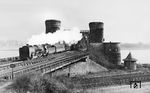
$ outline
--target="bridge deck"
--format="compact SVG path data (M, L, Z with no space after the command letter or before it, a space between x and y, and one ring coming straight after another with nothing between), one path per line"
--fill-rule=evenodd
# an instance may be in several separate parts
M36 71L43 73L47 73L58 69L70 64L76 62L81 59L87 57L88 53L79 51L67 51L69 52L65 52L53 55L49 55L48 57L35 59L34 60L24 61L16 64L20 64L20 66L16 66L13 70L13 74L14 74L13 76L16 77L26 73L28 73ZM9 69L1 70L0 73L0 78L5 78L10 79L12 78L12 69L8 68Z

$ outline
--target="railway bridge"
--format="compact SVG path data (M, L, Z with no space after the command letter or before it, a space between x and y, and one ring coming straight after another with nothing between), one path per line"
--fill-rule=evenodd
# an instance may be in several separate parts
M83 59L86 59L88 55L88 53L87 52L75 51L66 51L68 52L64 52L57 54L47 56L49 57L42 58L31 60L15 63L13 64L17 65L14 69L13 67L13 72L12 74L12 69L10 68L10 64L7 65L7 63L5 66L1 67L0 74L0 79L5 79L10 80L17 77L22 75L24 74L38 72L42 74L44 74L56 71L57 70L67 66L74 63L78 62Z

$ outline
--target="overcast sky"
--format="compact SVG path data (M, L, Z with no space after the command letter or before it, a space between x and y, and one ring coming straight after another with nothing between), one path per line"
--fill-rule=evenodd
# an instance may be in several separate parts
M35 34L39 34L43 32L45 32L45 22L44 24L45 19L52 19L56 18L61 20L62 22L62 26L66 28L77 27L82 30L83 29L89 29L88 24L89 22L94 21L100 21L104 22L104 32L105 40L108 41L132 42L143 42L145 43L150 42L150 0L0 0L0 40L23 40L25 41Z

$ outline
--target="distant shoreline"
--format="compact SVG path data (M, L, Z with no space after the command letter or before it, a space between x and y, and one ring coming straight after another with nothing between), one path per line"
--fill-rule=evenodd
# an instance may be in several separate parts
M146 50L150 49L150 44L136 43L124 43L120 44L121 49L126 50Z
M121 46L121 50L150 50L150 48L122 48ZM5 48L7 49L0 49L0 51L18 51L19 49L20 48L16 49L18 48L13 49L9 49Z
M121 48L121 50L150 50L150 48Z
M18 49L1 49L0 51L18 51Z

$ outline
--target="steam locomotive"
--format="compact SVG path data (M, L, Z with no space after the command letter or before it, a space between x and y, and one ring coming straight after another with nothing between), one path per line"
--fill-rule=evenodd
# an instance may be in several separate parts
M72 44L70 45L63 42L64 43L60 43L60 42L53 45L47 44L38 45L35 45L31 46L33 45L28 45L28 44L25 46L20 47L19 50L19 54L20 60L28 60L36 58L41 57L47 56L49 54L62 52L72 50L78 50L79 48L79 44Z

